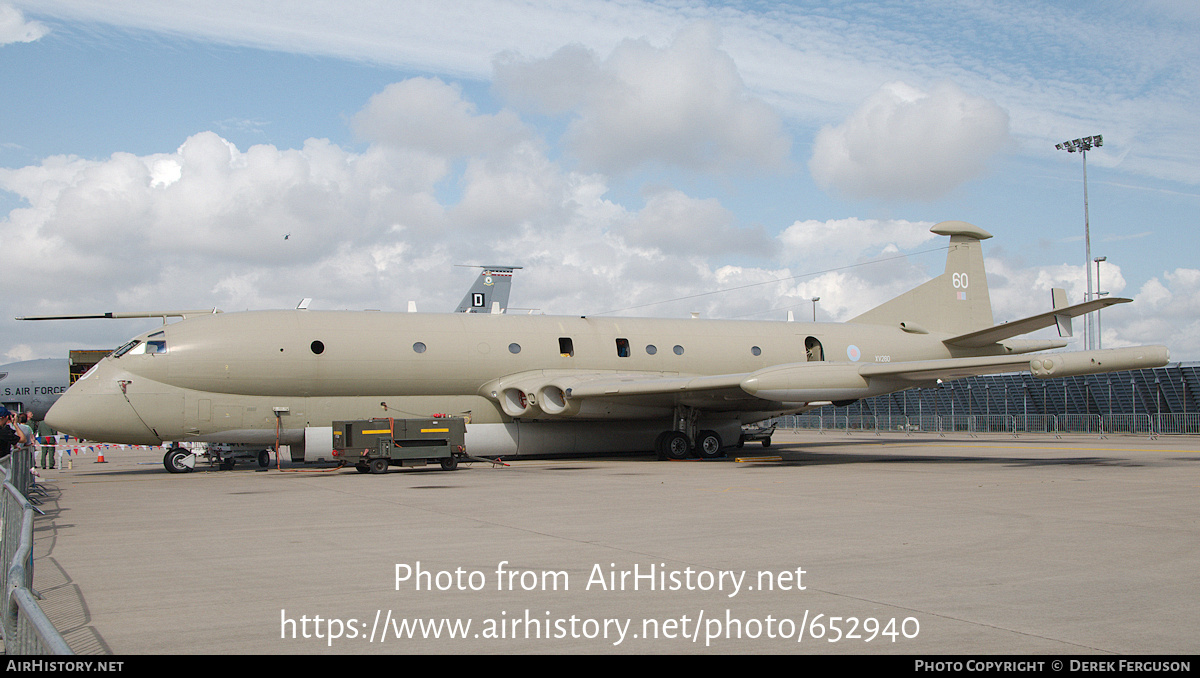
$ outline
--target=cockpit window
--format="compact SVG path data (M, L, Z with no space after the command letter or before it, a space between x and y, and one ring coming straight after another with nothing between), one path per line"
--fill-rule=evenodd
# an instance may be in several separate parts
M160 331L152 334L147 338L146 347L146 353L152 354L161 353L165 353L167 349L166 344L164 331Z
M164 333L160 331L150 335L145 342L135 339L123 345L114 351L111 355L112 358L118 358L127 354L133 355L152 354L159 354L168 352Z
M135 339L121 346L112 353L110 357L114 358L118 358L124 355L141 343L140 340Z

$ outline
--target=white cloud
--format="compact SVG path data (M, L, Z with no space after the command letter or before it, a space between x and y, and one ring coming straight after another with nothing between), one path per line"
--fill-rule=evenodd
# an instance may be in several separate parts
M492 115L478 113L474 104L463 99L460 86L445 83L439 79L417 77L389 85L381 92L372 96L367 106L352 119L355 132L367 140L452 158L482 154L510 147L518 141L529 138L529 132L514 113L506 110Z
M1133 295L1134 303L1105 312L1102 322L1103 344L1106 348L1143 344L1165 344L1171 351L1173 360L1188 360L1200 355L1200 270L1192 268L1177 268L1149 280Z
M256 305L297 295L316 278L291 278L292 274L344 256L361 257L375 247L388 244L395 225L419 224L404 236L411 242L426 244L438 240L444 215L431 193L445 170L438 161L375 146L358 156L321 140L310 139L301 150L283 150L263 145L241 151L211 131L192 136L173 153L138 156L121 152L99 162L54 156L35 166L0 170L0 187L20 195L29 205L12 211L1 223L7 250L23 254L7 266L16 293L27 301L36 296L56 310L109 308L118 303L161 308L165 298L189 298L203 306L213 303ZM263 271L255 296L233 297L215 293L223 279L239 276L249 267ZM351 246L351 255L339 252L333 242Z
M0 45L21 42L27 43L36 41L48 33L50 29L44 24L37 21L27 21L21 11L7 4L0 4Z
M542 113L569 112L574 116L564 136L568 147L587 168L618 174L652 162L704 171L756 170L773 171L782 168L790 152L790 142L775 111L748 91L731 56L719 48L720 36L713 23L696 23L680 31L669 46L659 49L643 39L622 41L603 62L589 49L574 45L562 48L546 59L523 60L510 51L495 61L495 88L513 104Z
M934 225L930 222L913 222L905 220L890 220L848 218L844 219L822 221L810 220L794 222L778 236L783 249L781 256L787 260L808 259L811 253L817 253L826 261L844 262L848 263L865 256L876 256L889 247L894 250L911 250L926 242L937 238L928 230Z
M901 80L923 87L944 79L997 102L1010 114L1013 134L1031 159L1043 158L1049 144L1086 133L1103 132L1110 145L1094 159L1143 178L1163 178L1191 183L1200 182L1199 143L1195 137L1200 52L1196 14L1188 2L1121 3L1118 11L1095 11L1089 4L1021 2L1001 6L965 0L913 5L842 3L735 3L566 0L552 3L531 3L526 0L461 0L451 3L343 3L332 13L326 0L212 0L202 3L168 0L9 0L17 6L64 21L103 24L218 43L381 63L413 71L486 80L495 54L518 47L527 55L551 55L568 36L586 52L607 54L630 35L661 45L683 26L703 20L721 25L723 48L736 62L750 92L803 126L820 126L845 115L882 82Z
M925 92L901 82L891 82L883 86L841 125L823 127L816 137L809 167L815 180L823 189L855 198L894 200L932 200L943 196L961 184L983 174L988 158L1009 144L1008 117L1004 110L988 99L968 95L953 84L945 83Z
M666 253L693 255L721 252L762 252L771 245L762 229L744 229L735 227L735 216L715 199L695 199L677 190L662 190L649 195L644 206L633 219L616 227L613 232L631 246L653 248Z
M14 362L34 359L35 354L31 346L27 344L20 344L13 347L4 354L5 362Z

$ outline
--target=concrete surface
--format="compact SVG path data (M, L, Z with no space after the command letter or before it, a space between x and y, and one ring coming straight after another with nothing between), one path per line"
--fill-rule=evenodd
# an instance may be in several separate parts
M259 472L248 467L171 476L162 469L160 451L105 451L106 465L78 457L72 470L43 471L51 496L37 525L35 587L45 595L44 608L77 653L655 653L1195 653L1200 622L1200 440L1193 438L988 436L980 438L826 433L780 434L769 450L752 443L723 461L667 462L630 457L520 461L499 469L476 463L453 472L409 468L378 476L343 470L326 473ZM412 619L470 622L465 638L399 639ZM775 455L778 461L737 462L752 455Z

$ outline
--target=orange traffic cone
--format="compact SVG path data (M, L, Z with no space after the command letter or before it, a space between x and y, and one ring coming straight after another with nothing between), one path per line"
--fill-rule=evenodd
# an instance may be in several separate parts
M97 458L94 463L107 463L104 458L102 447L97 453Z

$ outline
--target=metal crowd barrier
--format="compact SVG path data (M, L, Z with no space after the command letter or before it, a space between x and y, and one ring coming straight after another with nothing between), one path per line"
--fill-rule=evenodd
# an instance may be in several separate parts
M948 432L965 432L973 436L982 433L1007 433L1016 437L1019 433L1092 434L1105 437L1109 434L1129 434L1156 437L1160 435L1200 435L1200 414L1127 414L1095 415L1073 414L1047 415L928 415L912 416L885 414L880 415L827 413L818 412L778 417L771 420L780 428L826 432L905 432L934 432L944 435Z
M10 655L39 654L69 655L74 653L37 603L38 596L32 588L33 576L33 534L35 507L27 498L33 486L31 471L33 464L33 451L26 449L14 451L7 460L0 461L0 472L3 478L3 490L0 494L0 557L7 568L5 601L2 624L4 653Z

